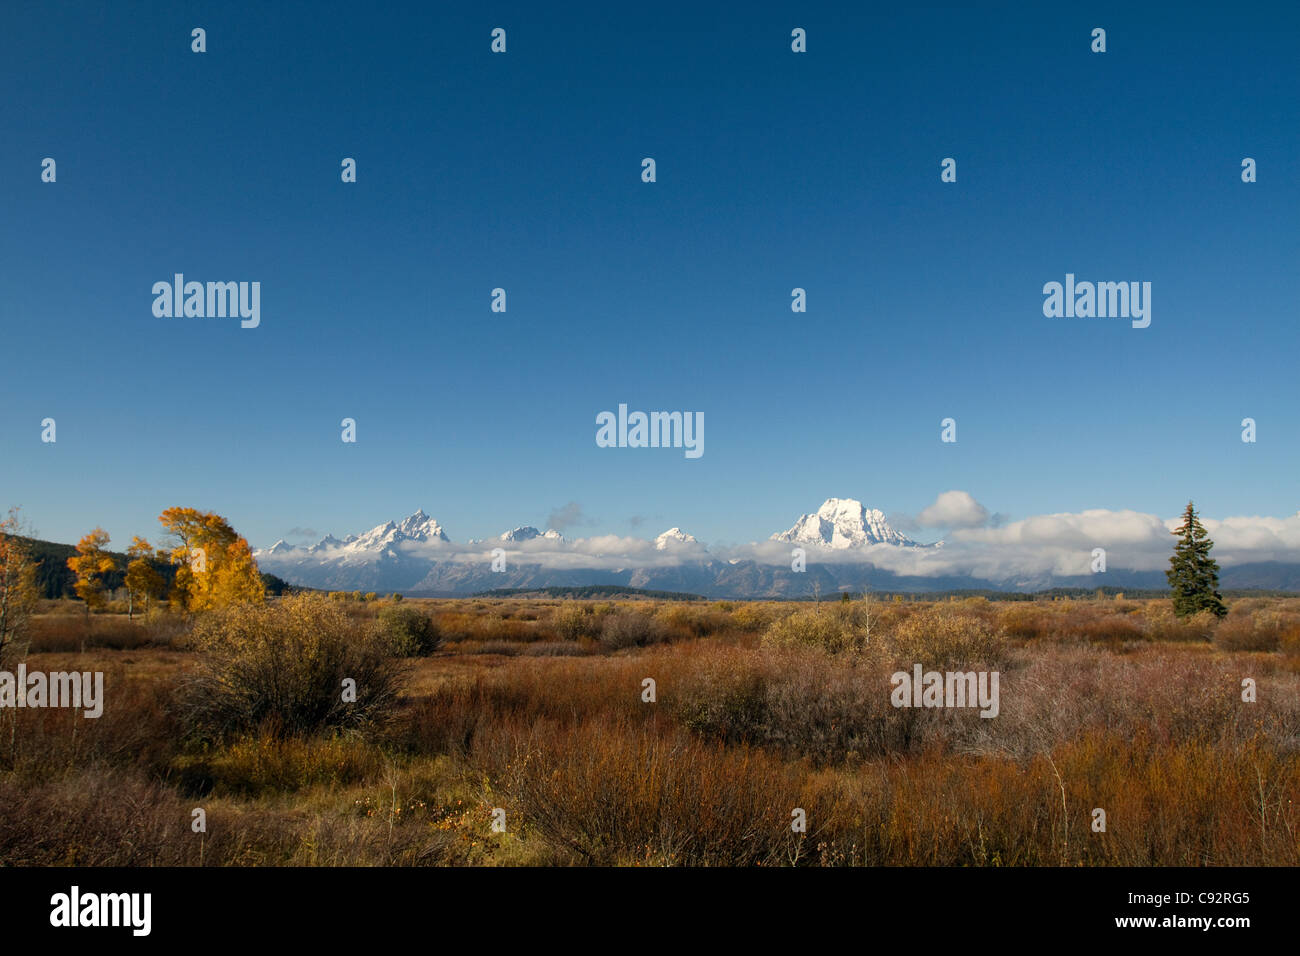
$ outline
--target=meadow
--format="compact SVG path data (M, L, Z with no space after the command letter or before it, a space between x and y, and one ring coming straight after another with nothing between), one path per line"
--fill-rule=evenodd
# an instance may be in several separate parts
M359 600L307 594L190 618L156 608L148 616L86 612L77 601L45 601L31 624L27 671L104 671L106 701L98 720L72 710L5 709L0 717L0 865L324 865L1131 866L1300 865L1300 598L1236 598L1226 618L1175 616L1168 600L1137 600L718 602L530 600ZM1001 677L1001 709L991 720L971 710L898 708L890 702L890 674L919 664L943 670L997 670ZM344 679L355 680L355 700L339 700Z

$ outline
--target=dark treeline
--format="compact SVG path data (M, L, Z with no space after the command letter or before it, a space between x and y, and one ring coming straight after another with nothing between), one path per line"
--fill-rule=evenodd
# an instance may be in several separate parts
M590 585L586 586L555 586L535 588L510 588L494 589L474 594L473 597L505 598L510 597L542 597L584 599L607 598L642 598L669 601L695 601L706 600L703 596L695 594L638 588L616 585Z

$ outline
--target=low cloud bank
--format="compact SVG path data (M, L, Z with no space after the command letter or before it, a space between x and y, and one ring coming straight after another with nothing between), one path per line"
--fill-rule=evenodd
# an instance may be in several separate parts
M1094 548L1105 548L1107 568L1140 571L1164 570L1175 541L1171 532L1181 524L1181 515L1169 519L1135 511L1094 510L1032 516L1019 520L998 522L967 492L946 492L916 518L919 525L950 528L940 545L917 547L880 545L838 550L806 546L808 563L867 564L902 575L926 577L965 575L996 581L1047 575L1068 576L1090 574ZM752 560L765 565L789 566L793 545L769 540L713 550L700 543L670 541L667 547L657 548L654 540L632 536L600 535L557 542L548 538L508 544L493 540L473 544L404 542L398 547L404 555L436 562L476 564L491 560L493 548L504 548L509 563L533 565L552 570L667 568L710 561L729 562ZM1254 562L1300 562L1300 515L1287 517L1247 516L1201 519L1215 543L1214 555L1223 568ZM336 549L323 549L312 556L315 561L363 561L367 558Z

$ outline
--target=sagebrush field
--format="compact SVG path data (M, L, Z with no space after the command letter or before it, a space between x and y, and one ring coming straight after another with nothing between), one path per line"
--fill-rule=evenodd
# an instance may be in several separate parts
M1298 865L1300 857L1300 599L1237 598L1226 617L1176 618L1168 601L1096 600L767 603L535 600L360 600L302 594L190 617L155 608L147 617L86 612L76 601L44 602L29 631L28 670L105 672L105 705L98 720L70 710L6 709L0 716L0 865ZM971 710L896 708L890 702L890 674L919 664L942 669L994 669L1002 675L1000 712L990 720ZM356 681L355 701L340 701L345 679ZM806 833L791 830L796 808L806 815ZM205 833L192 827L196 808L206 813ZM1094 830L1095 809L1105 811L1105 832ZM1242 700L1247 678L1255 683L1255 701Z

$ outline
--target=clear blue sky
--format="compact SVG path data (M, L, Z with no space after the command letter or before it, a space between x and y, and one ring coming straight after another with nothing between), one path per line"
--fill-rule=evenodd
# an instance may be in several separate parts
M1125 507L1173 517L1190 496L1206 515L1293 514L1300 505L1300 414L1296 368L1300 290L1300 11L1282 3L1217 14L1183 3L1137 12L1128 4L871 5L547 4L247 4L131 4L7 5L0 22L0 505L20 504L43 538L70 541L99 523L123 546L172 504L217 510L260 547L296 529L345 534L424 508L458 541L534 523L572 500L589 520L566 533L651 533L673 524L715 543L761 539L833 495L913 514L953 487L1007 516ZM150 286L179 272L189 279L261 281L261 328L244 331L234 319L154 318ZM1152 324L1043 317L1041 286L1070 272L1082 279L1152 282ZM622 402L634 409L703 411L706 454L596 447L595 415ZM938 441L943 417L958 419L958 443ZM358 183L340 183L342 157L357 158ZM958 183L940 183L940 159L957 159ZM490 290L507 289L509 312L489 312ZM1258 420L1258 444L1239 441L1244 416ZM789 311L794 286L808 290L807 315ZM808 53L790 52L791 28L807 29ZM58 420L57 444L40 443L42 418ZM489 32L507 29L508 53L492 55ZM358 420L358 443L340 442L342 418ZM190 52L192 27L206 28L208 53ZM1240 182L1244 156L1258 160L1258 183ZM1089 52L1094 26L1107 29L1107 53ZM57 184L39 181L45 156L57 159ZM640 182L644 156L657 159L657 183Z

